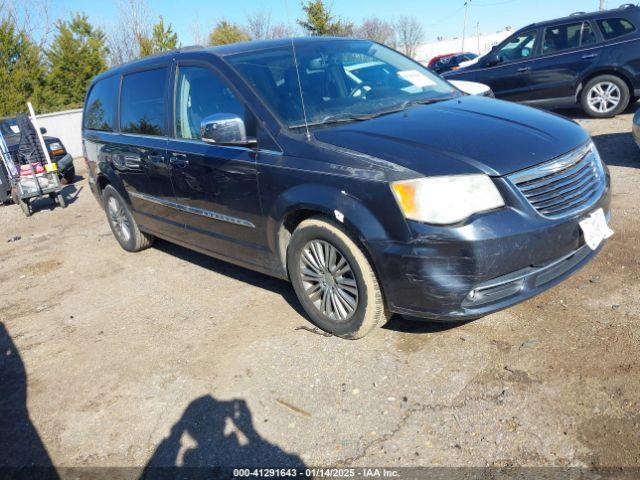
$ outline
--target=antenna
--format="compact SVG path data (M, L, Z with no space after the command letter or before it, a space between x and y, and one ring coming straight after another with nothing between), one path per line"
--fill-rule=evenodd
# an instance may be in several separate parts
M299 67L293 38L291 38L291 45L293 54L294 62L297 78L299 92L301 103L302 110L306 133L306 137L307 141L311 141L311 137L309 129L302 87L301 86L301 81ZM291 23L289 15L288 1L284 0L288 24L291 26Z

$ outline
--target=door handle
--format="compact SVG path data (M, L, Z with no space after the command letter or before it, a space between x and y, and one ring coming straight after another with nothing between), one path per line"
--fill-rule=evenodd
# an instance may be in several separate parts
M592 59L598 56L598 54L596 53L592 53L590 54L586 54L581 57L581 58L586 60L587 59Z
M186 168L189 164L189 160L186 159L186 155L182 154L173 154L169 159L169 163L173 166L181 169Z
M522 73L523 73L527 72L531 70L531 67L522 67L517 69L517 72Z

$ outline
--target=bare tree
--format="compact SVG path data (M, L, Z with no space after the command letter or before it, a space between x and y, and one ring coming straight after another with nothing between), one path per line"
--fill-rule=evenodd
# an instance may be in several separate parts
M193 45L205 45L207 42L207 35L202 33L202 27L197 17L191 25L190 31L193 41Z
M146 38L150 35L152 15L144 0L119 0L119 14L115 25L109 31L107 41L109 52L109 60L110 66L116 65L130 61L140 57L140 39Z
M292 37L297 35L297 30L295 28L283 23L279 23L271 27L269 34L269 38L275 39L280 38L287 38Z
M422 25L413 17L404 16L399 18L396 24L396 31L398 39L398 43L401 50L404 54L412 58L416 56L418 46L422 41L424 37L424 31Z
M273 24L271 22L271 12L264 10L251 14L247 15L247 19L245 29L250 36L252 40L283 38L293 37L296 33L295 29L283 23Z
M356 30L356 37L368 39L387 45L395 49L397 43L396 41L395 28L393 23L376 17L372 17L364 20L360 26Z
M271 26L271 13L265 10L261 10L254 13L247 15L246 25L245 29L250 36L252 40L260 40L270 38Z
M50 0L0 0L0 18L9 20L14 24L18 31L25 33L28 37L34 39L40 48L44 48L48 43L49 36L54 31L54 23L51 19L50 9Z

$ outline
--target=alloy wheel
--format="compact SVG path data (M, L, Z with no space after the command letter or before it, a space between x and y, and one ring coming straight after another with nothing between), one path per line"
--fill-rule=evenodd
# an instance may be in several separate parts
M331 320L342 322L349 320L355 312L358 306L359 291L355 276L351 266L345 257L336 247L323 240L312 240L306 244L302 250L300 261L300 269L304 290L309 299L320 312Z
M588 103L593 110L600 113L607 113L612 111L617 108L620 103L622 95L619 87L615 84L611 82L602 82L593 86L588 93Z
M107 205L109 219L116 234L123 243L127 243L131 237L131 226L122 204L117 198L110 196Z

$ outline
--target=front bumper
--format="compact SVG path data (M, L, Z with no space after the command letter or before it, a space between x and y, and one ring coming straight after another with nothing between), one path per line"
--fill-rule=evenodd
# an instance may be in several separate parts
M369 247L379 274L386 300L391 311L400 314L437 320L464 320L477 318L513 305L540 293L557 284L588 263L601 250L591 251L586 245L578 222L598 208L602 208L609 218L610 189L608 185L599 200L586 211L563 219L551 220L539 216L529 208L510 207L479 215L462 225L447 227L436 227L409 221L415 239L408 243L384 242L370 242Z

